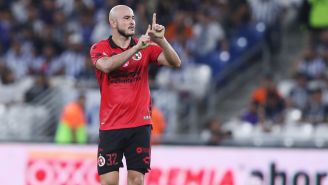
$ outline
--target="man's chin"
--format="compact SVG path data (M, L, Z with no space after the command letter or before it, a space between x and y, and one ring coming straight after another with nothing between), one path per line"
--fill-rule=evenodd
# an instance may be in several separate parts
M130 37L134 36L135 32L136 31L123 32L125 31L118 30L119 34L125 37Z
M126 34L129 36L134 36L135 34L134 30L133 32L130 32Z
M123 36L127 38L135 36L134 35L134 33L127 33L123 35Z

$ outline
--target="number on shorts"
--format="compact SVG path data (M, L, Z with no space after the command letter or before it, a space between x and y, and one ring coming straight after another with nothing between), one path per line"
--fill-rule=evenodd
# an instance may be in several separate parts
M107 165L109 166L116 165L119 163L115 160L117 160L117 153L109 153L111 154L106 154L107 158L108 156L108 160Z

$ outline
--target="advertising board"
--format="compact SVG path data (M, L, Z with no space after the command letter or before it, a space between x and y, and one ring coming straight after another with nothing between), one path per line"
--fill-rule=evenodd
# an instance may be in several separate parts
M173 146L157 146L152 148L151 172L146 175L145 180L145 184L150 185L328 185L328 150L304 149L265 149L208 147ZM99 179L96 168L97 162L97 146L61 145L0 145L0 178L1 184L8 185L91 185L99 184ZM120 184L126 185L126 169L122 169L121 172Z

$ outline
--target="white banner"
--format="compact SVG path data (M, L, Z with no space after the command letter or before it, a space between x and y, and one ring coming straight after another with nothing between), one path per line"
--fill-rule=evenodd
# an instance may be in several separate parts
M239 148L205 147L161 146L157 146L152 148L151 172L146 175L145 179L146 185L328 185L328 150L302 149L261 149ZM0 147L0 183L6 185L99 185L99 178L96 170L97 160L97 146L61 145L6 145L2 144ZM126 170L122 168L120 185L126 185Z

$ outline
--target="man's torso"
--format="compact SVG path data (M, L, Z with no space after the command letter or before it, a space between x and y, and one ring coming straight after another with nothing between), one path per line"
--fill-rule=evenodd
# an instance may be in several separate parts
M152 45L145 49L141 50L135 54L125 63L118 69L110 73L105 73L97 69L96 70L96 74L100 89L101 96L100 115L100 130L109 130L136 127L143 125L151 124L150 116L151 108L151 101L148 80L148 64L151 62L156 62L157 58L161 51L158 46ZM124 52L126 50L119 47L109 37L109 39L101 41L92 46L90 54L94 65L96 64L96 61L102 57L106 56L110 57ZM128 49L137 43L136 39L132 40Z

